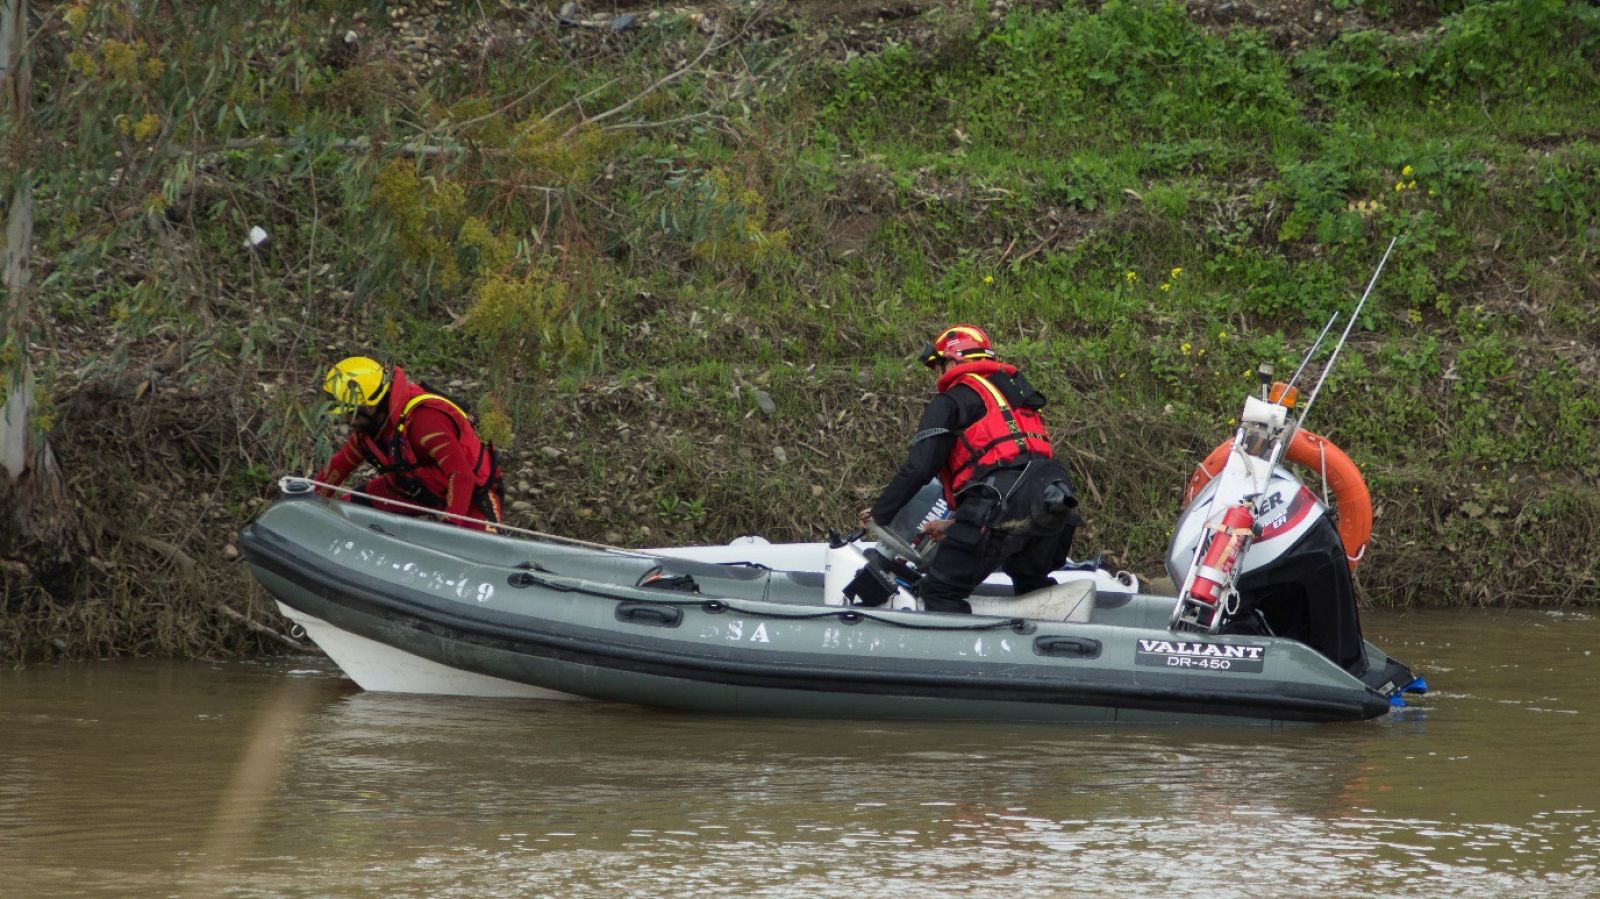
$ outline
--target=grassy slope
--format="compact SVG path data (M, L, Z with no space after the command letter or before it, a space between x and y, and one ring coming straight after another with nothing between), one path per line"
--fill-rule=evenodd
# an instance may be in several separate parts
M41 42L41 66L68 87L39 97L41 128L67 146L121 109L132 124L98 164L117 177L87 181L62 167L42 177L38 272L51 313L37 349L57 402L53 439L89 512L95 601L41 604L12 583L9 654L26 654L57 633L73 652L221 652L250 643L205 597L247 589L225 546L275 473L309 466L329 445L312 387L330 358L366 350L446 381L509 420L515 524L630 545L721 541L744 531L801 540L848 518L890 474L929 386L906 356L928 333L953 319L983 323L1044 391L1091 514L1079 551L1109 550L1131 569L1156 573L1187 470L1226 433L1258 361L1289 370L1328 313L1350 308L1390 236L1402 241L1310 423L1344 447L1365 471L1379 510L1362 577L1364 596L1381 603L1593 603L1600 453L1594 434L1600 190L1600 17L1587 7L1529 0L1449 4L1425 21L1387 19L1380 3L1339 18L1346 31L1299 44L1172 5L1114 0L1092 10L916 3L894 22L826 20L837 3L647 10L637 32L557 28L543 7L445 13L269 4L180 30L159 10L135 23L95 10ZM132 534L171 542L201 562L201 583L185 582ZM112 77L114 40L166 65ZM252 222L274 234L256 255L238 248ZM621 112L585 129L580 120L637 98ZM354 54L337 49L346 28L361 36ZM711 45L690 73L660 80Z

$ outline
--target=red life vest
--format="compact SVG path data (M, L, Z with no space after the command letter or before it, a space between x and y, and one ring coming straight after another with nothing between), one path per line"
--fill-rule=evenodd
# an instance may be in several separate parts
M1051 458L1053 454L1045 424L1037 410L1029 407L1014 407L1006 399L1004 393L987 377L996 373L1015 376L1017 367L991 360L979 360L954 366L940 377L937 388L943 393L962 383L971 387L983 401L986 414L963 430L939 474L948 501L954 503L954 497L975 478L1020 459L1030 457Z
M454 426L455 434L467 456L474 459L473 488L487 486L495 473L492 447L480 439L465 411L448 399L408 380L403 371L396 366L388 398L387 420L376 440L364 433L359 434L359 446L363 455L381 474L392 475L405 491L427 501L429 505L442 505L448 489L448 477L431 460L419 455L406 434L411 413L421 404L445 413Z

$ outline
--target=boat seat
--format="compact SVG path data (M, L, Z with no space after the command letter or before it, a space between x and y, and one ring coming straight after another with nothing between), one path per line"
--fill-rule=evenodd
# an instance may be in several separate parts
M975 614L1084 623L1089 622L1094 608L1096 591L1092 580L1084 577L1038 590L1020 596L1002 597L972 595L968 600Z

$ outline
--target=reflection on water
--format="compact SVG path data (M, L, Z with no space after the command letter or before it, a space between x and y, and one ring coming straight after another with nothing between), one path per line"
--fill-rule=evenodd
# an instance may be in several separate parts
M12 895L465 896L739 896L1290 895L1594 895L1600 882L1600 791L1590 770L1600 735L1600 661L1590 656L1600 624L1580 615L1436 613L1370 617L1368 634L1424 673L1437 691L1384 721L1283 730L794 721L704 717L606 705L394 696L357 692L328 667L301 662L215 665L131 663L0 673L0 894Z

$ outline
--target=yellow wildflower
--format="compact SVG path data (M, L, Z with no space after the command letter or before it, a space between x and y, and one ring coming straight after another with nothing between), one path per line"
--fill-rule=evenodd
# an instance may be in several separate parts
M113 39L108 39L101 46L101 57L107 70L115 77L127 81L134 81L138 75L138 52L133 45Z
M1223 331L1219 331L1217 336L1218 340L1226 340L1228 335L1224 329Z
M1405 165L1401 171L1401 176L1408 178L1413 174L1413 167L1410 165Z
M1163 282L1159 287L1160 290L1164 292L1170 291L1171 287L1172 286L1170 282Z
M1124 278L1130 284L1136 283L1138 280L1138 276L1136 272L1130 270L1125 273Z
M1413 190L1417 189L1417 183L1414 179L1407 184L1407 188Z
M1394 191L1399 192L1405 189L1405 182L1396 182L1394 186Z
M98 63L90 53L75 50L68 53L67 58L69 67L86 77L93 78L99 73Z
M1170 276L1174 280L1182 273L1183 269L1180 267L1175 267L1171 269Z
M132 128L133 137L137 140L144 141L156 135L161 129L161 119L153 113L146 113Z
M985 275L983 279L983 283L987 285L992 285L994 281L993 275Z
M1180 343L1180 352L1186 356L1190 354L1192 349L1191 344L1187 342Z

